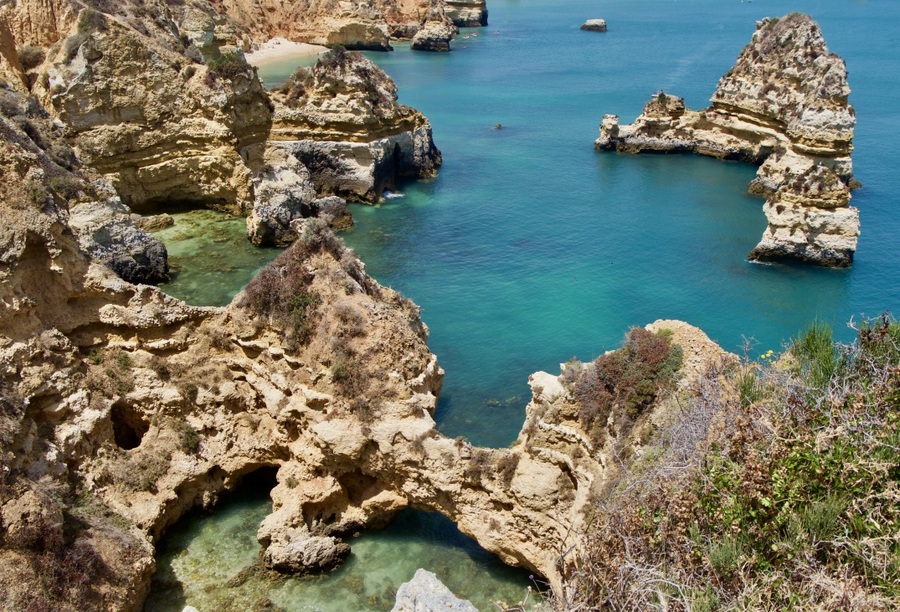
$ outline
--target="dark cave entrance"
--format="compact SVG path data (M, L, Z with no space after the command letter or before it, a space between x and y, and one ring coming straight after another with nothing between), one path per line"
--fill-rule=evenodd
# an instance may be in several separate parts
M149 424L140 413L131 406L122 402L116 402L111 409L110 415L114 439L117 446L124 450L130 450L140 446L142 439L149 429Z

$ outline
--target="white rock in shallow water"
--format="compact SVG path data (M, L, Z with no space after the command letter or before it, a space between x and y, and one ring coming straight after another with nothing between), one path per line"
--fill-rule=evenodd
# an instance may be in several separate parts
M418 569L412 580L401 585L397 592L395 604L391 612L432 612L436 610L458 612L477 612L477 608L468 601L457 598L445 585L438 580L435 574L423 569Z
M605 19L587 19L580 29L583 30L588 31L607 32L607 25Z

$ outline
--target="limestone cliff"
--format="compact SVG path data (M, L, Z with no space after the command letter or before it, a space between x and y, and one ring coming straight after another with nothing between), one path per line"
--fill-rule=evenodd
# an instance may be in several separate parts
M629 152L687 152L762 164L750 190L768 197L764 210L770 223L761 241L749 256L754 260L792 258L828 266L845 267L851 265L859 231L858 211L848 205L853 186L851 157L855 114L848 101L847 72L843 60L828 51L818 25L807 16L795 12L783 18L760 20L750 43L741 52L733 68L720 81L709 108L700 112L686 109L682 99L661 92L655 95L632 125L620 125L615 115L604 116L596 148Z
M273 511L258 530L266 564L285 570L308 571L338 564L348 550L336 537L384 522L406 505L442 512L502 559L531 568L558 585L561 555L574 541L592 499L617 477L612 456L626 446L639 453L641 432L669 409L665 402L627 427L616 426L606 438L596 438L580 424L569 376L534 375L527 424L512 449L485 449L439 435L432 417L443 374L425 343L427 331L414 304L368 278L361 263L315 218L293 220L297 241L225 308L192 308L152 288L125 283L84 252L69 225L64 183L49 180L56 169L35 144L6 137L4 145L0 282L0 516L5 534L0 546L0 573L8 588L0 592L0 607L18 610L34 600L54 609L139 609L153 570L153 545L161 534L191 507L213 505L220 494L261 468L277 469ZM684 351L684 380L722 352L697 330L676 322L664 322Z
M96 252L108 262L125 256L114 268L135 282L155 282L166 277L165 253L133 229L124 229L131 221L130 212L149 213L176 207L208 207L248 215L248 236L258 245L288 245L295 237L289 223L325 211L335 219L335 227L347 226L350 217L342 203L326 199L337 194L368 201L378 200L384 188L395 188L398 179L431 176L440 161L427 120L415 110L396 104L396 87L384 73L365 60L340 54L340 61L314 73L302 96L296 86L279 113L279 131L271 133L274 105L239 49L250 41L246 27L232 22L203 0L171 4L159 0L87 6L63 0L42 3L27 0L0 7L0 32L9 32L7 63L16 90L33 93L60 121L83 162L112 186L102 205L82 206L72 222L86 229L79 236L99 238L102 248ZM49 26L35 29L35 22L45 22Z
M440 151L434 146L430 123L418 110L397 103L396 85L377 66L360 54L333 51L326 55L311 69L299 69L273 98L276 104L269 143L290 153L308 168L317 192L321 195L335 194L349 199L373 202L380 200L385 189L395 189L400 179L432 177L441 162Z
M436 11L457 26L483 26L487 24L487 11L484 0L293 0L287 2L276 0L211 0L210 5L248 32L250 37L257 42L276 37L328 46L339 45L355 50L391 50L390 39L411 39L427 21L430 13Z
M59 47L50 50L45 81L35 89L68 127L85 162L107 178L127 205L140 212L172 201L248 212L252 202L248 149L265 141L269 118L268 99L262 86L239 52L231 49L209 64L195 63L163 44L167 41L147 36L109 15L84 9L74 30Z

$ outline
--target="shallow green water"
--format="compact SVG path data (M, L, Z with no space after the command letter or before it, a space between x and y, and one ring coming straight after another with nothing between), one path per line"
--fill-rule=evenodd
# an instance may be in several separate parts
M253 246L247 238L245 219L209 210L196 210L172 213L176 225L153 233L168 247L171 282L160 285L164 291L193 305L226 305L249 281L255 274L278 254L279 250L271 248L261 249Z
M352 555L339 570L329 576L290 579L252 571L261 550L254 536L260 522L272 509L266 494L244 494L221 505L212 515L185 520L162 540L157 557L158 568L145 609L150 612L180 610L188 604L202 611L250 610L268 601L283 610L333 612L390 610L397 588L412 577L418 568L424 567L435 573L454 593L473 602L481 610L497 609L492 602L500 600L512 604L525 600L530 580L525 572L508 568L455 530L447 519L411 511L403 512L387 529L350 540Z

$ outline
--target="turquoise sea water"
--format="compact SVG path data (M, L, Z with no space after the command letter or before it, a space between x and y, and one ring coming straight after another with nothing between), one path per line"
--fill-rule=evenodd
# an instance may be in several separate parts
M538 370L558 371L558 364L573 356L587 360L618 344L628 328L662 318L680 318L699 326L728 350L739 351L744 338L753 338L757 350L778 349L814 318L833 324L839 339L851 340L848 320L900 307L900 221L896 212L900 182L893 155L900 119L895 109L900 96L900 3L889 0L574 0L490 0L490 25L457 39L450 54L415 53L400 45L394 53L369 55L397 81L401 100L428 115L445 160L437 179L405 185L404 196L375 207L354 206L355 227L344 239L360 254L370 274L419 303L446 378L437 416L439 427L448 436L464 435L478 445L507 446L522 425L529 373ZM760 199L745 195L755 167L688 156L632 156L597 152L592 148L603 113L615 113L629 123L658 88L684 97L691 108L705 107L716 85L751 36L757 18L806 11L819 21L830 49L846 59L858 119L854 156L855 173L864 186L853 194L861 213L862 233L855 263L851 270L827 270L806 266L749 264L745 258L765 228ZM385 535L389 557L417 554L422 542L442 548L442 536L454 530L438 522L430 534L404 541L405 526ZM593 16L608 20L608 33L580 32L579 25ZM337 592L352 593L356 582L337 576ZM360 547L377 533L351 542ZM486 571L483 584L494 585Z

